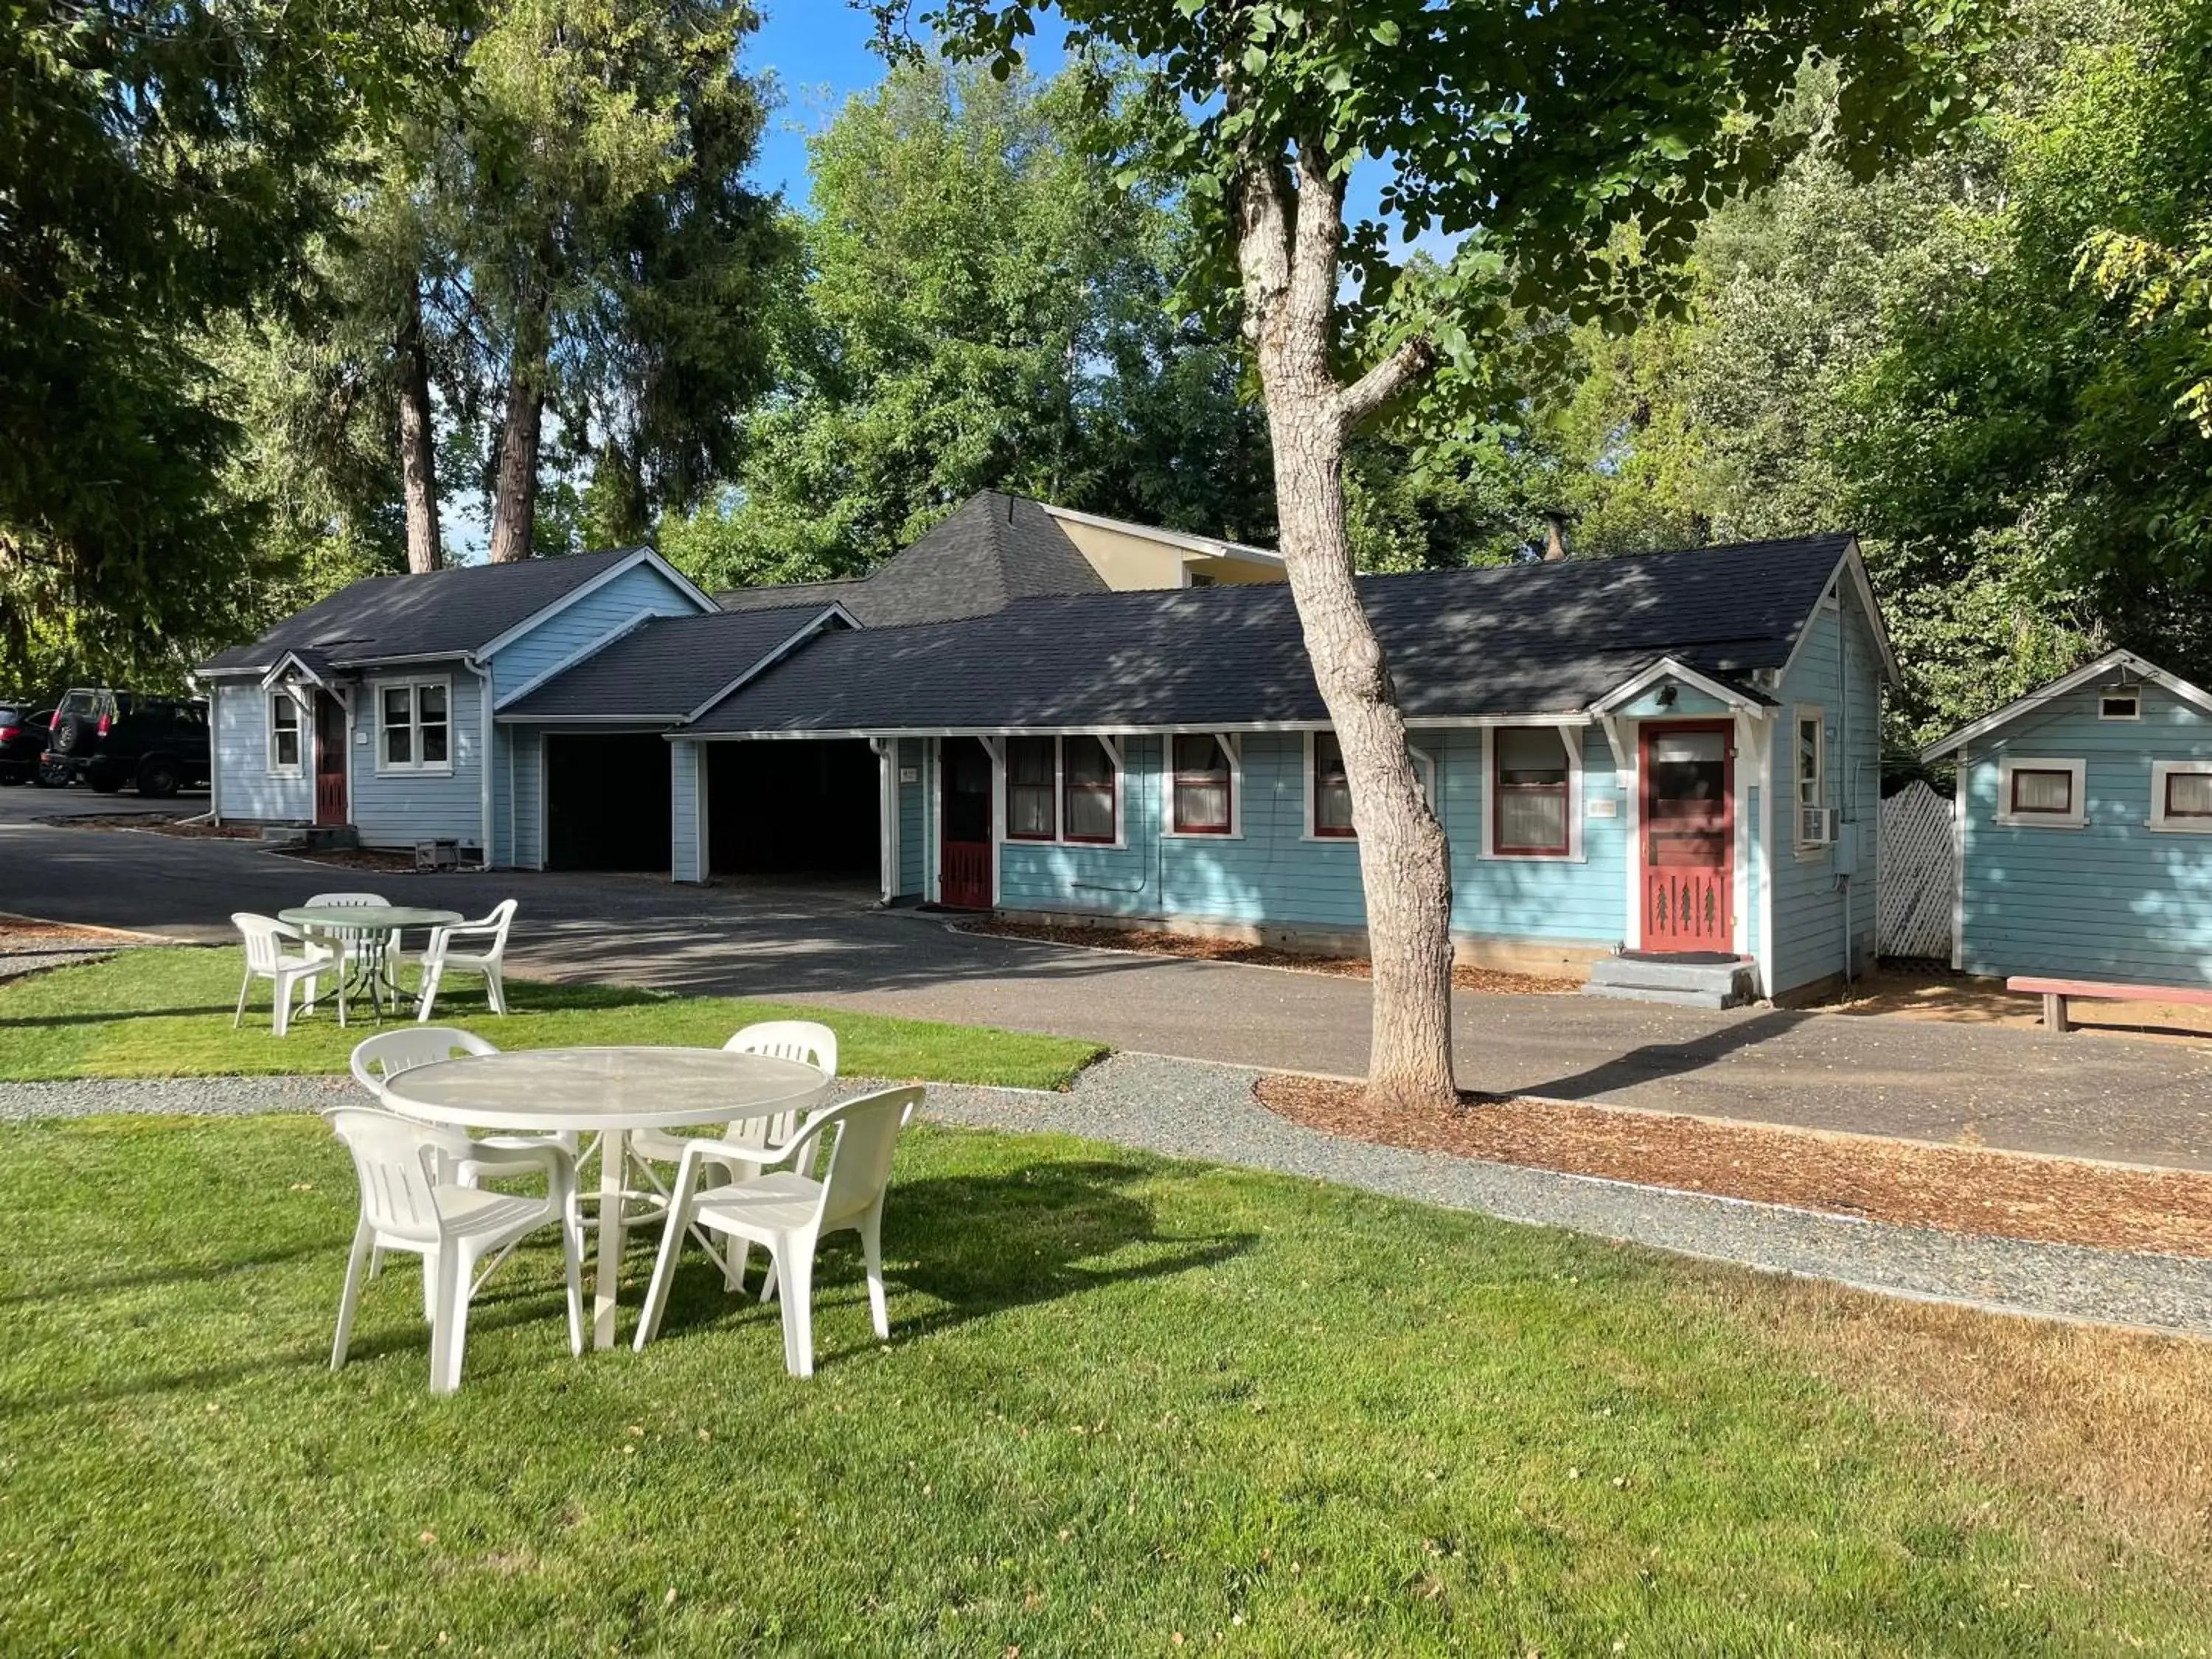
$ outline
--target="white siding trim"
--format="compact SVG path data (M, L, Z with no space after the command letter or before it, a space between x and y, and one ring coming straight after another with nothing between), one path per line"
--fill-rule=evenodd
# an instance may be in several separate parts
M1168 732L1169 740L1163 743L1160 775L1162 788L1159 837L1163 840L1203 842L1241 841L1245 836L1245 776L1242 754L1241 734L1245 728L1177 728ZM1178 830L1175 827L1175 769L1172 737L1176 735L1198 735L1203 731L1214 736L1230 762L1231 826L1227 832Z
M1586 863L1583 828L1584 796L1582 728L1562 726L1559 730L1566 757L1566 797L1565 805L1568 843L1565 854L1502 853L1496 849L1496 784L1495 728L1486 728L1483 733L1482 762L1480 859L1511 863Z
M2146 827L2154 832L2186 835L2212 833L2212 819L2176 819L2167 817L2168 779L2172 775L2212 775L2212 761L2186 760L2154 761L2152 765L2150 811Z
M1954 866L1953 942L1950 964L1954 970L1963 970L1966 918L1966 888L1972 759L1970 751L1963 744L1957 751L1957 769L1954 777L1953 844Z
M403 774L436 776L453 774L459 736L455 729L452 675L381 677L370 682L374 770L379 774ZM445 692L447 759L442 763L427 764L419 760L421 720L419 690L436 686ZM388 689L405 688L410 691L410 756L418 757L405 763L389 763L385 739L384 694ZM483 723L489 728L489 714ZM489 677L483 676L488 690Z

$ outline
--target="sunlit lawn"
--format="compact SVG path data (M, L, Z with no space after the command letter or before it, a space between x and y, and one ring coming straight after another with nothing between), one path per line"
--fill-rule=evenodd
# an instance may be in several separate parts
M327 1004L279 1039L271 1035L269 983L258 981L242 1029L232 1029L243 958L235 949L146 948L0 986L0 1081L58 1078L344 1072L351 1047L377 1028L359 1018L342 1031ZM741 1025L761 1019L794 1017L824 1020L839 1032L842 1071L848 1075L1058 1088L1103 1051L1099 1045L1069 1039L888 1017L605 986L509 981L509 1016L490 1014L477 979L458 979L440 1001L439 1020L473 1029L505 1048L621 1043L718 1046Z
M397 1262L371 1287L349 1369L325 1368L356 1194L342 1151L314 1118L104 1120L0 1129L0 1651L27 1652L1133 1654L2016 1654L2203 1651L2212 1598L2193 1566L2136 1548L2047 1489L1995 1474L1917 1416L1820 1376L1759 1313L1803 1292L1783 1284L1307 1182L1163 1161L1071 1141L917 1128L902 1141L888 1228L894 1340L873 1341L850 1249L825 1259L815 1380L784 1376L772 1310L728 1298L699 1256L681 1277L663 1340L643 1353L567 1354L551 1250L510 1262L472 1322L462 1394L430 1400L416 1270ZM651 1244L634 1255L626 1324Z

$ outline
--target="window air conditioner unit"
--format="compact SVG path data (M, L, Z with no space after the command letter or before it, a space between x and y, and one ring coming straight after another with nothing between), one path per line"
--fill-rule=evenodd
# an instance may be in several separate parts
M1837 839L1838 812L1837 809L1820 807L1800 807L1797 838L1800 844L1808 846L1832 846Z

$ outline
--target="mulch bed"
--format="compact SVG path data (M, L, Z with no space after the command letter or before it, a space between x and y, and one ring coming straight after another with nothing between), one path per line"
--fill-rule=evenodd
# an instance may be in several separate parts
M279 848L281 855L315 864L348 869L385 873L416 873L416 866L412 853L347 848L311 850L301 848ZM439 872L424 872L421 873L459 873L453 871Z
M99 928L77 927L0 914L0 957L48 955L64 952L111 951L124 945L143 942L141 936Z
M58 816L41 818L37 821L52 827L140 830L184 838L230 839L252 841L261 839L258 827L185 822L157 811L73 816Z
M1260 1079L1255 1094L1270 1110L1310 1128L1372 1142L1517 1165L1795 1206L1892 1223L2026 1240L2195 1256L2212 1256L2212 1174L2129 1169L1979 1149L1951 1148L1600 1106L1468 1095L1457 1109L1384 1109L1370 1104L1358 1085L1273 1073Z
M1155 930L1129 930L1079 926L1054 926L993 920L960 922L962 931L1090 948L1296 969L1362 979L1371 978L1370 963L1364 958L1319 956L1243 942ZM1579 991L1579 980L1486 969L1463 964L1454 966L1454 985L1460 990L1509 994L1566 994Z

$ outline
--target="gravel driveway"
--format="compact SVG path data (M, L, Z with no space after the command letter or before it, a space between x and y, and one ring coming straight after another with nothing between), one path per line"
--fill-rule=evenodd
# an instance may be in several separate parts
M1173 1156L1337 1182L1385 1194L1894 1295L2041 1317L2075 1320L2212 1337L2212 1263L2172 1257L1973 1237L1512 1167L1339 1139L1296 1126L1259 1106L1250 1091L1255 1073L1242 1068L1121 1054L1085 1072L1067 1094L932 1085L925 1115L934 1121L986 1128L1071 1134ZM122 1111L231 1113L317 1109L360 1097L349 1079L329 1078L162 1079L0 1084L0 1121Z

